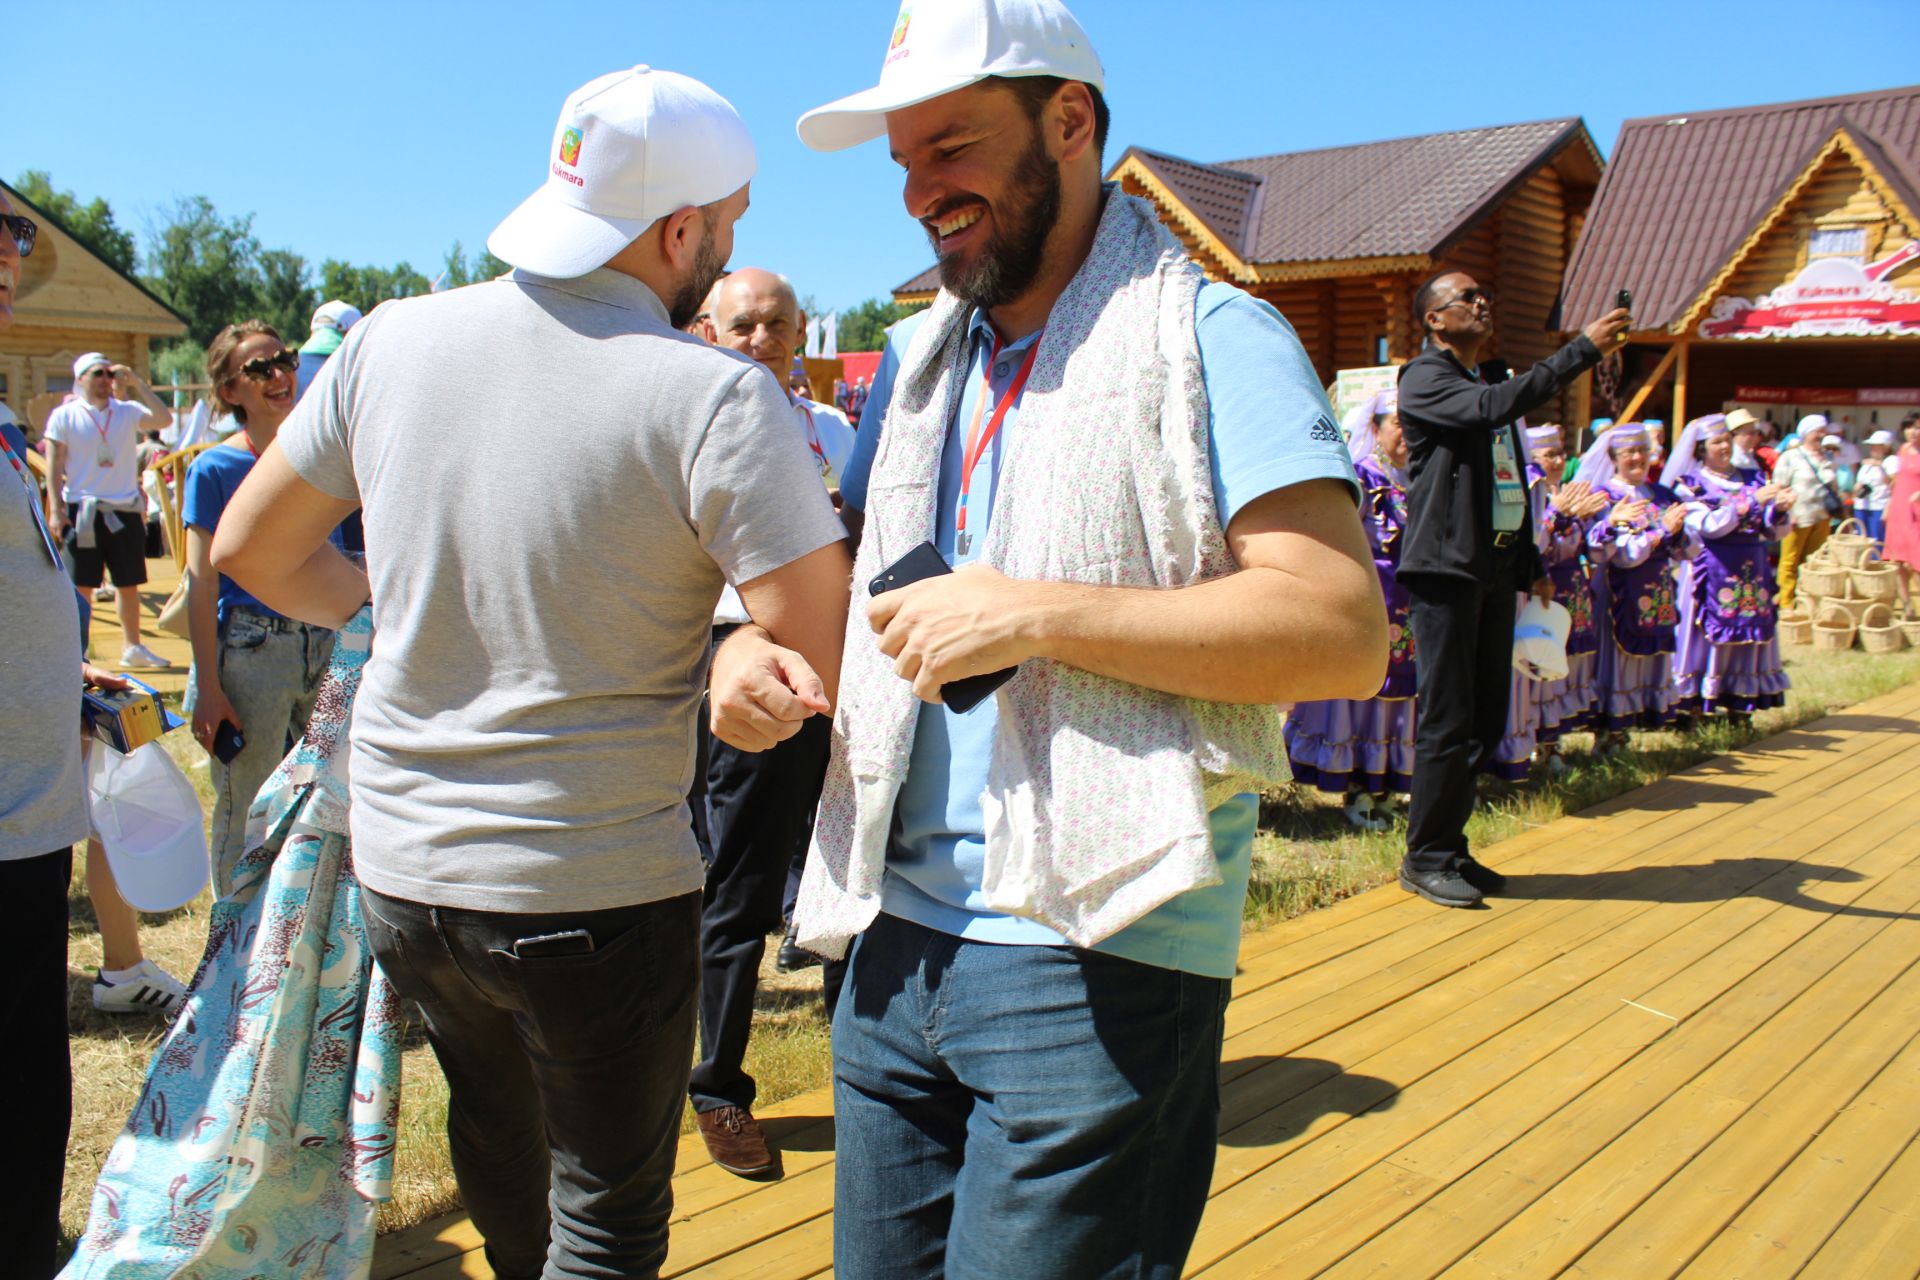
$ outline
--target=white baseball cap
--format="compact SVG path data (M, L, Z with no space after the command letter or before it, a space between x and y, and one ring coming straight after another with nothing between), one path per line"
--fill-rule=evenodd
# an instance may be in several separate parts
M885 114L950 93L991 77L1052 76L1085 83L1104 92L1104 70L1081 24L1059 0L903 0L876 86L804 113L796 126L801 139L808 147L821 151L841 150L886 134Z
M1892 432L1885 429L1878 429L1871 433L1864 443L1871 445L1895 446L1896 441Z
M348 303L338 299L326 301L312 315L311 327L316 330L323 328L333 329L345 334L362 318L362 312Z
M602 266L655 221L682 208L704 206L733 194L748 183L757 169L755 149L745 123L730 103L705 84L683 75L642 65L596 78L567 97L555 128L546 182L494 229L486 244L495 255L517 267L553 278L575 278Z
M1824 415L1816 413L1806 415L1799 420L1795 428L1796 432L1803 434L1814 429L1826 429L1830 426L1828 418Z
M110 368L113 362L108 356L99 352L89 352L76 359L72 367L73 378L78 381L91 369L98 366L105 365Z

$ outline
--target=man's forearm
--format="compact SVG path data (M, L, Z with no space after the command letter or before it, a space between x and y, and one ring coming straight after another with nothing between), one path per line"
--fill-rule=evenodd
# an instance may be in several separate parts
M1277 703L1336 698L1366 698L1377 692L1384 671L1385 614L1375 580L1332 581L1295 576L1280 569L1253 567L1216 581L1174 590L1130 589L1059 583L1022 583L1019 627L1034 653L1097 674L1184 697L1226 702Z

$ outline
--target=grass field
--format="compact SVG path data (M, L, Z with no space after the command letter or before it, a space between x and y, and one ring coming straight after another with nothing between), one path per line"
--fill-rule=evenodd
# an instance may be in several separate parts
M1490 790L1469 831L1479 847L1652 781L1751 739L1812 719L1920 678L1920 651L1882 657L1796 648L1786 651L1794 686L1788 707L1759 716L1747 731L1714 724L1691 735L1640 734L1631 750L1598 760L1587 754L1584 735L1571 739L1567 774L1550 784L1526 790ZM93 1182L139 1091L148 1059L163 1032L160 1022L140 1016L108 1017L94 1012L87 992L101 949L82 874L76 869L71 905L70 994L75 1095L62 1221L63 1233L73 1239L84 1226ZM1405 832L1355 833L1330 799L1289 787L1266 797L1247 912L1250 928L1310 911L1393 878ZM382 1229L394 1229L435 1215L458 1205L444 1140L446 1089L429 1050L415 1033L404 1055L404 1096L394 1199L381 1210ZM747 1063L767 1104L822 1085L828 1078L828 1034L820 1009L818 969L791 976L776 973L769 962L764 968L755 1035ZM196 966L205 937L208 899L204 896L184 909L144 920L142 937L148 954L184 980ZM185 734L174 734L168 745L207 797L203 755Z

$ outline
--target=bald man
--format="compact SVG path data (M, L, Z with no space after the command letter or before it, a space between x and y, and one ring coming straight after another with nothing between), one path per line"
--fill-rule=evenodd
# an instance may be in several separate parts
M778 1178L780 1163L751 1112L757 1087L743 1066L766 935L781 928L783 899L792 860L804 849L827 762L831 725L826 717L813 717L797 734L767 751L750 754L713 740L706 769L706 822L710 853L703 912L699 1014L700 1054L688 1087L702 1135L715 1164L745 1178ZM796 294L787 279L760 268L743 268L723 277L709 298L715 341L760 362L783 389L803 330ZM839 410L786 390L793 409L792 427L805 441L837 506L837 479L852 449L854 430ZM730 586L714 614L715 645L751 618Z

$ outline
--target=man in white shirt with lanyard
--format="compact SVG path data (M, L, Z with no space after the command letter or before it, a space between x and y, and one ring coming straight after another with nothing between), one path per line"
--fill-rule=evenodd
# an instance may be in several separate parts
M745 1178L778 1177L780 1164L751 1113L756 1084L742 1068L766 934L779 928L789 868L804 847L827 761L831 721L815 716L792 737L764 752L746 752L712 740L704 775L708 865L701 938L700 1057L693 1070L689 1089L702 1135L716 1164ZM803 332L796 295L786 278L761 268L743 268L722 278L710 299L715 341L764 364L782 385ZM838 478L853 447L854 430L840 410L788 391L796 429L801 433L829 491L837 497ZM751 620L737 593L729 585L714 613L715 645Z
M145 583L145 500L140 488L137 455L141 430L161 430L172 423L172 414L134 371L94 351L74 361L75 398L52 411L45 432L50 446L47 519L57 539L72 531L69 553L75 584L90 591L110 576L118 597L118 610L125 644L119 665L130 668L165 668L170 664L141 643L139 587Z

